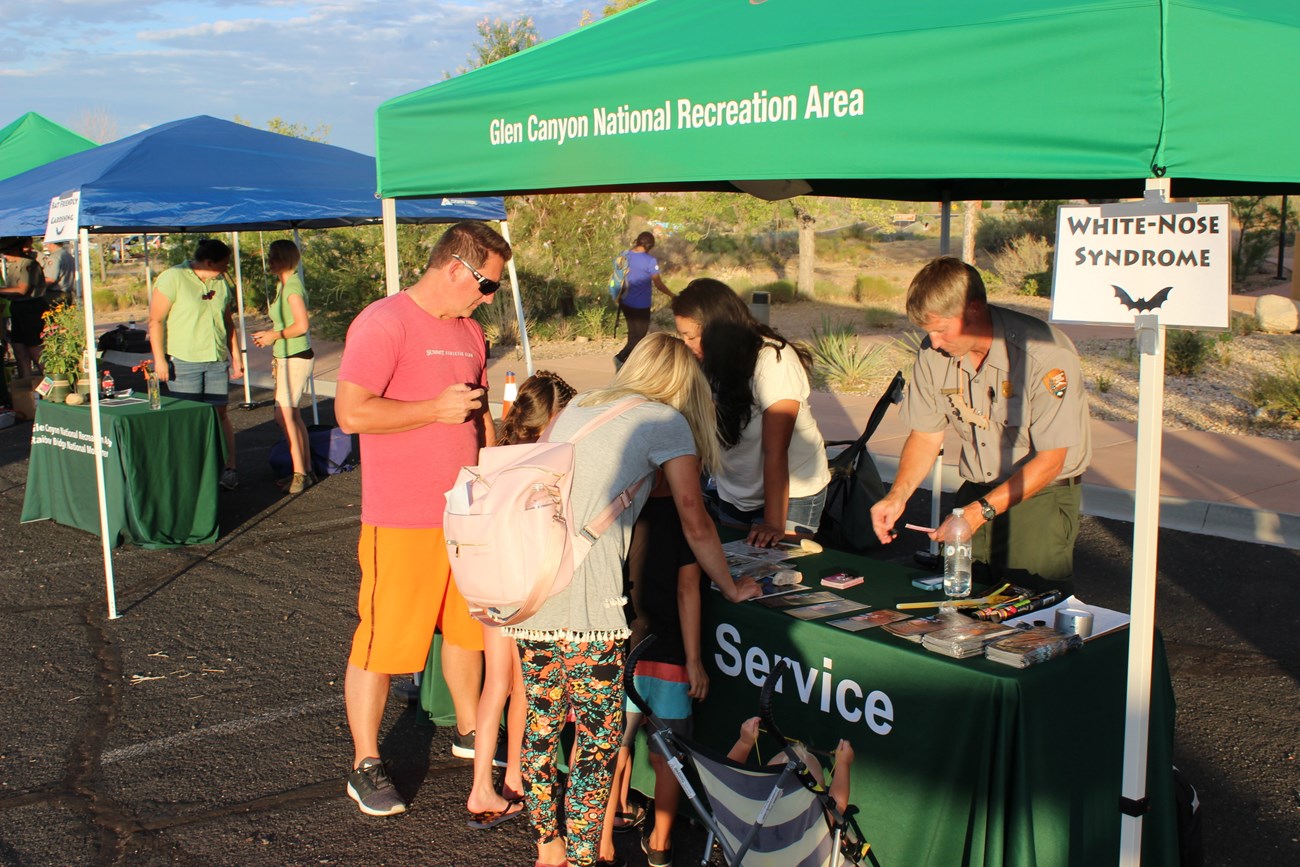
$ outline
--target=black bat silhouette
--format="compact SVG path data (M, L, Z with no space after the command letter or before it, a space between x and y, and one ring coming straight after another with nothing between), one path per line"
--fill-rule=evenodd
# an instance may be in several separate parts
M1116 296L1127 309L1143 312L1159 309L1167 299L1173 287L1166 287L1155 293L1150 300L1141 297L1135 301L1125 290L1117 285L1112 284Z

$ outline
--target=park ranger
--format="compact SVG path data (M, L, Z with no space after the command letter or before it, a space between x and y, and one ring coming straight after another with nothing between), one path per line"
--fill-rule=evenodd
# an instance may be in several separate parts
M976 269L950 256L930 261L914 278L907 295L908 318L926 332L902 406L901 418L910 429L891 490L872 509L873 526L882 543L890 542L909 498L931 469L949 426L961 437L960 474L963 480L954 500L974 530L973 559L990 567L987 578L1069 590L1081 495L1080 480L1091 459L1090 423L1077 352L1070 339L1053 326L1031 316L988 304L984 284ZM944 539L949 517L931 536Z

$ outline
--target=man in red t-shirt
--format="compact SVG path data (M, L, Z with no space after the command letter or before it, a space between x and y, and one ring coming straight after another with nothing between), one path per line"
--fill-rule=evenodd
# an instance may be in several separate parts
M336 386L335 415L342 430L360 434L362 461L362 527L358 551L362 574L358 610L361 621L354 635L345 681L345 700L355 757L346 790L367 815L389 815L406 810L379 757L378 736L392 675L422 670L437 625L443 629L442 666L458 721L451 751L459 757L473 757L475 715L482 677L482 632L452 580L442 529L444 499L461 466L477 464L478 449L492 441L492 421L486 405L486 352L483 331L469 315L481 304L491 302L512 249L500 235L482 223L464 222L452 226L434 246L426 271L413 286L369 305L350 326Z

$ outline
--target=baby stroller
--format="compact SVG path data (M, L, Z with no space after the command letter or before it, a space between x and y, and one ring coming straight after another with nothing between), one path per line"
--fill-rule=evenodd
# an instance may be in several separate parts
M798 744L781 736L771 714L773 688L789 665L783 661L771 672L761 692L759 714L766 731L782 743L785 763L756 767L744 766L678 735L658 719L635 687L634 676L638 659L655 638L649 635L632 650L626 662L624 679L627 695L644 715L650 747L663 756L708 834L701 863L707 864L716 840L729 867L836 867L845 863L880 865L854 819L857 808L851 805L842 816L820 780L815 778L798 755Z

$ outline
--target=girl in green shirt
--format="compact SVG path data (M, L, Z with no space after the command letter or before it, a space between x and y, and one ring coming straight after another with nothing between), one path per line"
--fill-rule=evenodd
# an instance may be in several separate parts
M297 246L289 240L275 240L268 249L268 268L277 279L277 294L268 307L274 329L255 332L252 336L256 346L273 348L273 376L275 383L275 409L277 422L283 431L289 447L294 472L287 491L292 495L300 493L314 481L310 466L310 449L307 429L297 407L313 367L313 356L308 335L309 320L305 289L296 271L301 257Z

